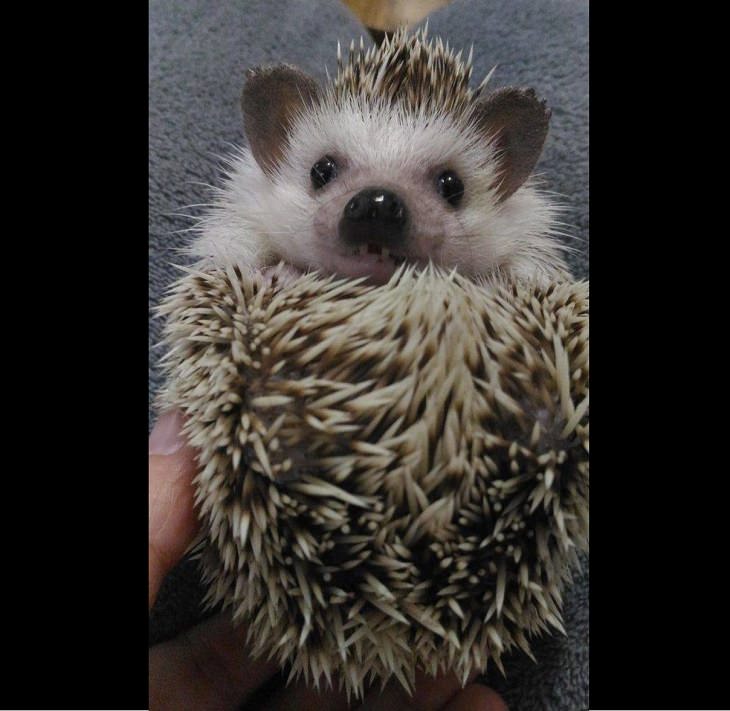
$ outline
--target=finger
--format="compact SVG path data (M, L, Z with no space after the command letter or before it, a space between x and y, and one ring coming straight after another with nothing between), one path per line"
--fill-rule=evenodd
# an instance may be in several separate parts
M443 711L508 711L508 707L502 698L493 690L481 684L471 684L457 694L448 704Z
M265 703L261 708L267 711L287 711L292 708L298 711L347 711L351 706L344 691L339 691L335 683L335 688L319 690L309 688L302 682L296 682L289 686L280 688L273 692L271 696L267 698Z
M245 633L242 627L234 628L228 616L221 615L205 622L173 640L152 647L149 652L150 711L172 709L178 710L191 709L210 711L231 711L237 708L259 687L278 671L278 665L274 662L252 659L245 643Z
M399 682L394 680L388 683L381 694L378 690L370 691L361 709L369 711L386 711L394 709L420 711L435 711L442 708L446 704L462 689L462 681L453 673L436 677L432 677L419 670L416 674L415 685L413 695L409 695ZM467 683L478 676L475 671L467 678Z
M198 526L194 509L192 480L196 472L195 451L186 445L181 433L183 421L181 412L171 411L162 415L156 424L149 438L149 608L153 604L163 578L182 557L195 536Z
M424 711L440 708L461 689L461 684L455 675L451 675L434 678L417 671L415 690L412 696L405 691L397 680L391 681L381 693L379 684L374 684L371 691L367 692L362 706L355 701L348 702L346 693L335 688L321 691L307 688L304 683L295 683L290 686L276 690L266 701L266 710L281 711L293 708L309 711L344 711L350 708L359 708L370 711L376 710L409 709ZM474 672L469 680L477 676Z

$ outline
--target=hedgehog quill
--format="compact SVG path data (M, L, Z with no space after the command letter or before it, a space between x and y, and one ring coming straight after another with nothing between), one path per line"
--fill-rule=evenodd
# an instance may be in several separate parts
M549 111L530 89L470 90L471 65L439 41L401 31L375 49L352 48L332 84L325 88L289 65L251 71L242 104L249 147L233 158L227 179L190 249L197 262L172 288L164 303L167 381L158 406L183 410L187 440L199 451L196 501L203 529L199 552L210 605L221 605L245 626L254 654L272 657L314 686L336 683L358 698L368 683L396 678L409 690L419 667L432 675L453 670L464 680L516 646L530 654L529 637L552 628L561 630L562 590L588 539L588 284L570 282L555 229L556 209L529 180L547 133Z
M244 623L255 654L273 656L311 684L336 682L358 696L367 682L395 677L411 689L417 667L433 675L453 669L465 680L472 670L481 671L515 645L529 653L528 636L561 626L561 590L579 551L588 545L588 284L563 282L546 288L494 282L488 290L457 274L403 267L386 286L366 286L360 281L305 275L284 286L232 266L190 274L179 282L166 302L169 380L160 405L184 411L188 440L200 451L196 498L204 534L202 561L210 602L231 610L234 621Z

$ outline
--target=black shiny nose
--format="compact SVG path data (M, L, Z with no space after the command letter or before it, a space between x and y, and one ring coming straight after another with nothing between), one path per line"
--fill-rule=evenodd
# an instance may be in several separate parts
M389 246L397 244L403 240L408 219L406 207L401 199L391 191L379 188L366 188L356 195L346 204L339 226L340 237L350 244L360 244L366 242L371 242Z

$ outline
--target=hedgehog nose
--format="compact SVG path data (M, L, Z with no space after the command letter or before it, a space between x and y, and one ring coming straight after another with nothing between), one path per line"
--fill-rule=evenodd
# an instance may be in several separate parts
M408 218L405 204L394 192L380 188L367 188L355 195L346 205L339 226L339 236L349 244L360 244L370 242L387 246L396 245L404 239Z

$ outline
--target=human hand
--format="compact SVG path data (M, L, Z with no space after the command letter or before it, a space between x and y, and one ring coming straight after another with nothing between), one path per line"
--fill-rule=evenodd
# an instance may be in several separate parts
M149 649L149 702L151 710L165 709L205 711L264 708L268 710L289 709L320 711L343 711L349 708L345 693L337 690L315 691L298 682L276 688L262 706L247 704L258 690L277 675L279 668L276 663L253 659L245 647L245 630L241 627L234 628L226 615L220 615L204 622L174 639ZM149 607L153 605L164 577L182 558L198 530L192 481L196 470L194 451L185 444L181 437L182 418L179 412L164 414L155 426L149 441ZM507 711L506 705L496 692L480 684L470 683L462 689L459 680L452 674L434 679L419 672L416 676L415 693L410 697L397 682L389 683L381 693L378 688L366 693L364 702L355 702L354 706L371 711L392 709L426 711Z

